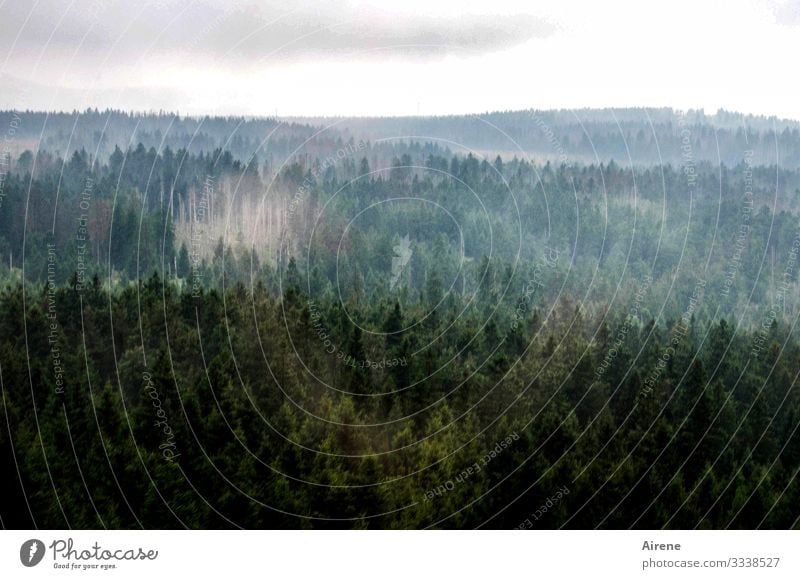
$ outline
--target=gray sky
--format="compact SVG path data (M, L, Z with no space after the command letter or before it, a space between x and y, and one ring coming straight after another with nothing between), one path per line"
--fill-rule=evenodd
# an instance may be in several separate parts
M0 0L0 108L69 109L90 107L177 111L190 114L381 115L469 113L503 109L626 106L726 109L800 119L795 60L800 51L800 0L672 1L668 2L548 0L441 1L405 0L401 2L347 1L309 1L131 0Z

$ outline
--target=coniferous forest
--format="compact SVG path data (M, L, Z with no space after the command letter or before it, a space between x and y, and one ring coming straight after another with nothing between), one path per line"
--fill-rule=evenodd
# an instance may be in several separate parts
M787 529L800 527L800 396L797 385L800 368L800 124L778 119L662 109L497 112L483 116L343 119L201 118L91 110L70 113L0 112L0 130L5 131L0 172L0 521L5 528L204 528Z

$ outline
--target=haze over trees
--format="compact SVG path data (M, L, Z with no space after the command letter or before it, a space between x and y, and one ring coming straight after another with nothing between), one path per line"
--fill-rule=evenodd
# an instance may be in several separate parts
M5 426L0 429L2 524L8 527L78 528L207 527L778 528L797 528L800 402L795 386L800 369L798 259L800 252L800 134L796 123L734 114L633 110L500 112L470 117L345 119L196 119L120 112L0 113L0 127L19 119L0 170L0 364Z

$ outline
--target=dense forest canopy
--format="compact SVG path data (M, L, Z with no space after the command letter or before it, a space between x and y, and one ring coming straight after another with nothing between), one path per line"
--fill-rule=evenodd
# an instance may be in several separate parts
M797 526L800 402L795 386L800 368L798 258L800 251L800 135L796 122L720 113L631 110L505 112L463 117L372 119L305 119L183 118L167 114L2 112L0 127L9 127L0 174L0 370L5 425L0 430L4 527L201 527L791 528Z

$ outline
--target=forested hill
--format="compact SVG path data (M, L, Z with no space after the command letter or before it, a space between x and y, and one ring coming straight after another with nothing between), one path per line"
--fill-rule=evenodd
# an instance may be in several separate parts
M101 159L105 159L118 147L124 151L140 143L146 148L185 150L196 153L224 149L240 159L247 158L259 149L264 141L269 141L269 149L272 154L287 156L316 132L313 126L281 122L271 118L219 117L188 117L166 112L150 113L135 113L113 110L88 109L84 111L62 112L0 111L0 127L8 128L4 146L6 152L15 157L25 150L45 150L64 156L83 149Z
M622 164L679 164L685 161L690 147L693 159L735 165L742 161L743 151L752 150L755 164L794 167L800 166L800 125L797 121L740 114L722 111L709 115L700 110L678 111L670 109L624 108L620 109L531 110L492 112L471 115L376 118L297 118L297 122L319 125L337 123L337 127L348 130L357 139L373 140L390 139L442 140L452 147L463 146L478 151L513 155L545 157L555 161L607 162L612 159Z
M490 112L472 115L395 117L313 118L188 117L170 113L135 113L93 110L51 113L24 111L0 111L0 127L9 127L3 149L13 157L27 150L44 149L65 156L82 148L102 159L111 154L118 145L123 151L141 142L146 148L185 150L195 153L222 148L241 160L256 158L260 161L335 153L345 143L363 141L384 144L403 142L432 143L458 153L476 152L563 162L599 163L613 160L622 165L684 164L688 161L736 166L750 151L753 164L789 168L800 168L800 122L721 111L709 115L701 110L677 111L670 109L623 108L619 109L530 110Z

